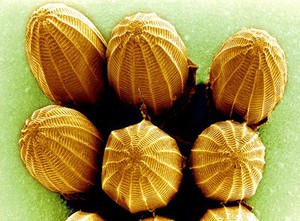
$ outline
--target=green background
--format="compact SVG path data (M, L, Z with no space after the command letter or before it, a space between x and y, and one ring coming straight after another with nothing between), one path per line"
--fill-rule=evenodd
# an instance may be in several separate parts
M271 35L275 37L285 51L288 64L288 82L283 100L271 115L269 123L259 130L260 136L266 147L266 165L264 175L255 195L249 202L254 208L254 212L259 219L263 221L300 220L299 210L300 206L300 151L299 138L300 124L299 119L300 99L300 2L296 0L274 1L261 0L249 1L234 0L220 1L215 0L193 1L168 0L142 1L94 1L90 0L80 1L62 1L80 11L93 21L107 41L114 26L124 17L140 11L145 12L155 12L161 17L171 22L176 28L186 45L190 58L200 66L197 72L197 83L206 82L208 78L208 70L214 56L224 41L233 34L244 27L253 27L267 30ZM25 31L28 20L32 12L47 1L32 1L20 0L6 1L0 0L0 115L1 124L0 135L0 220L65 220L70 212L58 194L50 192L43 187L28 174L20 158L18 150L18 142L20 130L24 122L34 110L51 103L41 92L27 64L25 53Z

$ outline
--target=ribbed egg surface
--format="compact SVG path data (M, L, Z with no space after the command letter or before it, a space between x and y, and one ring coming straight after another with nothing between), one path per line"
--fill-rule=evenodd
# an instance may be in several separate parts
M178 191L182 178L182 170L183 158L179 151L176 141L149 121L144 120L139 123L119 130L112 131L107 142L104 153L102 171L102 189L118 204L132 213L147 210L151 211L160 207L166 206Z
M172 24L153 13L138 13L132 16L124 18L113 30L111 36L107 49L108 69L108 79L110 84L123 102L132 104L138 107L141 103L145 103L150 113L158 115L169 110L172 106L183 94L188 76L188 64L187 51L185 46Z
M267 117L281 100L283 96L285 87L287 80L287 67L284 52L276 40L270 35L266 31L252 28L239 31L227 40L223 45L214 59L210 69L210 77L209 81L211 88L214 102L217 110L221 112L231 119L242 118L249 125L254 125L258 124Z
M47 97L59 104L73 104L77 105L88 104L95 104L101 99L105 89L106 69L106 61L105 57L106 43L101 34L91 21L80 12L70 7L63 4L56 3L54 4L46 4L33 13L27 25L26 36L26 50L28 62L33 73L40 87Z
M99 165L100 151L100 147L102 143L102 138L99 132L87 118L76 110L55 105L49 105L34 112L30 118L28 118L21 132L21 136L19 142L19 146L21 157L26 167L32 176L45 186L49 190L65 195L74 193L85 192L95 185L100 172Z
M175 221L173 219L165 218L167 217L158 216L156 215L155 217L151 217L140 220L143 221Z
M258 218L251 212L246 208L240 204L239 206L225 207L227 206L225 206L221 208L209 209L205 214L200 220L201 221L249 221L258 221Z
M225 121L213 124L202 132L196 140L191 151L191 169L193 170L195 181L198 186L206 197L225 202L229 201L244 200L251 198L254 194L261 179L265 163L264 157L265 155L265 148L257 134L251 129L244 124L231 121Z
M104 221L104 219L100 217L97 213L86 212L82 211L78 211L72 214L72 215L68 217L66 221Z

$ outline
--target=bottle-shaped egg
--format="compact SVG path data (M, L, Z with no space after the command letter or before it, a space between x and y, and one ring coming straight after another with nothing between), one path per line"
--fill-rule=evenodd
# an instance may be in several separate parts
M54 101L58 104L77 106L89 104L95 105L102 99L106 86L106 60L105 56L106 46L106 42L102 35L92 22L80 12L68 6L58 3L44 5L36 10L32 15L27 25L26 36L26 51L28 62L32 72L44 94L50 99Z
M173 105L179 100L185 92L188 86L189 72L189 66L192 66L187 56L187 50L183 42L172 24L153 13L139 13L125 18L113 29L107 49L108 69L108 81L122 102L133 105L140 109L140 104L145 104L150 115L157 116L170 110Z
M287 79L287 67L284 52L274 37L267 33L266 31L252 28L253 29L245 29L238 32L228 39L223 45L213 60L210 70L209 85L212 92L213 101L217 110L229 118L245 122L250 126L258 126L266 120L278 103L282 100Z

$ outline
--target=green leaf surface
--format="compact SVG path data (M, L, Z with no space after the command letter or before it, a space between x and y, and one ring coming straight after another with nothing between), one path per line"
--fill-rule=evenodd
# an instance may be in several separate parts
M186 45L189 56L199 67L197 74L197 82L205 83L208 78L208 70L214 56L224 41L236 32L245 27L252 27L264 29L274 36L285 51L288 64L288 82L283 100L271 115L269 123L261 128L259 132L266 149L266 164L263 178L254 197L247 202L254 207L253 211L260 220L267 221L299 220L300 194L300 141L299 137L300 125L299 117L300 109L300 2L296 0L256 0L252 1L240 0L229 0L225 1L209 0L190 1L172 0L132 1L128 0L96 1L89 0L83 1L68 0L64 2L85 14L99 29L107 41L114 26L124 17L140 11L145 12L154 12L173 24ZM28 66L25 53L25 35L26 25L32 12L40 6L49 1L31 1L21 0L5 1L1 0L0 17L0 118L1 122L0 141L0 220L6 221L19 220L25 221L38 220L47 220L51 221L64 220L71 212L58 194L50 192L29 175L19 156L18 141L21 129L25 121L34 110L51 103L40 90Z

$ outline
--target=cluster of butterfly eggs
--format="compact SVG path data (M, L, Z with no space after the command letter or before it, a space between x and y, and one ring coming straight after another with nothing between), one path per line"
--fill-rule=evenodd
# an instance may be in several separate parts
M155 117L167 112L182 98L187 87L191 62L187 56L187 49L173 26L153 13L139 13L123 19L113 30L108 46L101 34L89 19L76 10L63 4L46 4L33 13L27 27L26 40L26 51L29 65L40 87L46 96L56 103L35 111L22 128L19 144L21 157L31 175L50 190L64 195L87 192L90 188L98 184L97 175L102 173L101 182L103 191L122 207L134 213L166 206L178 191L182 178L183 157L174 139L149 121L144 119L140 123L112 131L106 142L101 170L99 161L104 140L97 128L83 114L67 106L99 105L109 85L123 102L138 107L145 105L149 114ZM232 121L224 121L215 123L202 132L193 145L190 158L190 164L196 183L206 197L224 202L248 199L253 196L262 177L265 148L256 132L249 127L258 126L268 116L282 98L286 81L287 72L284 53L274 38L264 31L255 29L246 29L237 33L224 43L211 65L209 84L215 108L230 119L243 119L243 124ZM226 207L209 210L202 220L211 220L210 216L216 217L243 216L248 220L258 220L249 210L240 205L236 207ZM88 215L92 220L103 220L96 214L86 214L81 211L72 215L68 220L77 220ZM169 219L157 216L151 220L167 220Z

